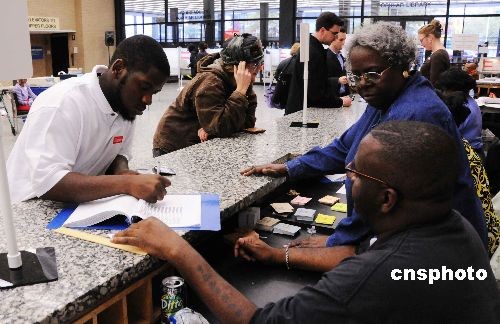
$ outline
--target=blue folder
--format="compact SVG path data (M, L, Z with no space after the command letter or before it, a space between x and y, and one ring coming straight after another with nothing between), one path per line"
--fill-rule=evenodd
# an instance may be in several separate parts
M220 220L220 207L219 196L215 194L201 194L201 226L181 228L177 227L173 229L186 231L193 230L203 230L218 231L221 229ZM126 220L125 216L118 215L107 220L97 224L83 228L79 227L78 229L88 229L111 230L125 230L129 225ZM78 206L74 204L67 206L58 213L51 222L47 225L47 229L56 229L62 226L76 208Z

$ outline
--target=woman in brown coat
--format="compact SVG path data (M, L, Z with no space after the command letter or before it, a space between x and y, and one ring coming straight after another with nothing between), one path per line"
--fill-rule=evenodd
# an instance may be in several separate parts
M181 92L173 103L169 106L158 124L153 141L153 156L159 156L216 137L227 137L236 132L255 126L255 112L257 104L256 94L251 87L257 74L262 69L263 55L262 45L259 39L249 34L242 34L231 39L220 53L207 55L198 64L198 72L196 76Z

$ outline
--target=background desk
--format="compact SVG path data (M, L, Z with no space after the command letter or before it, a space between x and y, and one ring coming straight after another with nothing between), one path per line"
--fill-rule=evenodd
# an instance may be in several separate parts
M493 80L489 80L481 79L476 81L477 87L477 89L476 96L480 96L482 95L489 96L490 92L492 92L492 88L493 89L500 89L500 79L496 78L498 79ZM486 94L481 94L481 89L486 89ZM497 96L500 94L496 91L493 91Z
M54 246L56 250L59 275L59 280L54 282L0 291L0 322L66 322L78 319L119 293L150 274L163 264L148 256L141 256L61 235L45 229L46 225L63 206L63 204L35 199L14 206L14 221L17 231L19 248ZM276 122L265 133L256 135L240 133L231 138L215 139L159 157L162 165L175 169L178 175L170 177L172 184L168 193L189 193L212 192L220 194L222 219L226 219L278 187L285 180L266 177L243 177L238 172L245 166L273 161L289 153L303 153L314 146L328 144L354 122L364 110L364 104L355 102L353 107L337 109L311 109L309 113L310 121L320 121L319 129L289 128L290 121L301 121L301 112L286 116ZM131 168L151 168L156 162L149 156L138 156L130 162ZM204 237L203 233L188 232L183 236L194 245ZM117 301L123 306L121 317L113 317L115 321L128 318L126 301ZM4 233L0 238L0 251L7 251ZM99 316L89 315L91 319Z
M486 103L479 106L481 111L482 117L482 125L483 129L488 129L496 135L494 136L500 137L500 104L490 104Z
M486 104L479 107L482 113L500 114L500 104Z

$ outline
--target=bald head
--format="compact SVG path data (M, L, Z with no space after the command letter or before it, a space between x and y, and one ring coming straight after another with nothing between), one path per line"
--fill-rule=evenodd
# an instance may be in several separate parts
M456 144L451 137L441 128L431 124L413 121L390 121L379 125L368 134L381 145L376 153L376 158L383 166L380 171L384 179L401 190L406 198L417 200L446 200L451 198L458 173L458 156Z
M375 128L361 141L353 164L350 165L348 175L352 182L352 196L354 203L354 207L373 231L380 234L393 232L406 227L435 220L449 214L452 204L452 196L458 173L458 156L456 144L450 136L440 128L434 125L412 121L390 121L379 125Z

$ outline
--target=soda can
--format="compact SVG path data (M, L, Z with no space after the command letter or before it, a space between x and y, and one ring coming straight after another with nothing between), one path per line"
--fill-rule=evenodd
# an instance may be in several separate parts
M176 276L170 276L162 279L162 286L161 309L161 323L166 324L170 323L170 316L171 316L184 307L184 279L180 277Z

